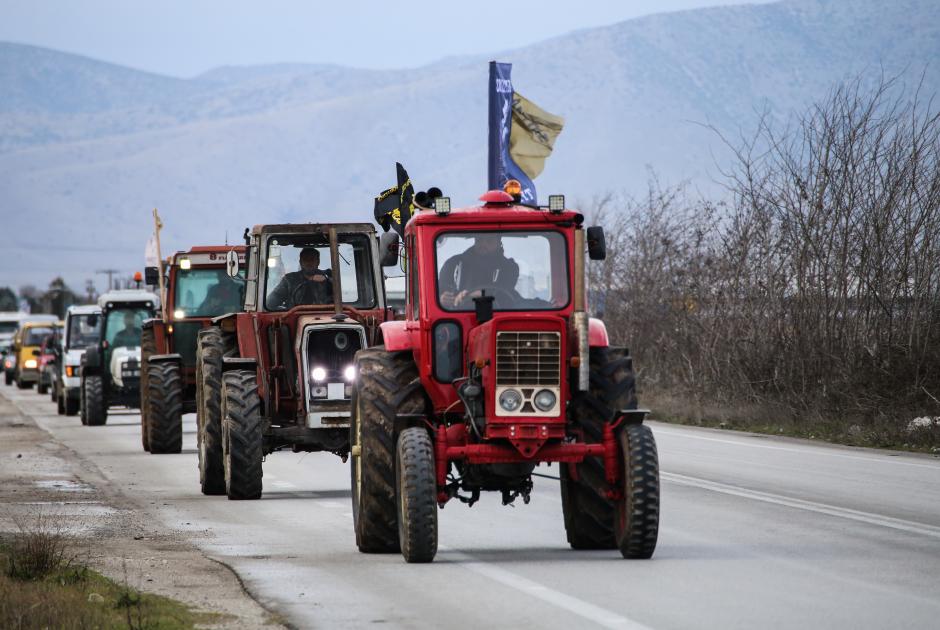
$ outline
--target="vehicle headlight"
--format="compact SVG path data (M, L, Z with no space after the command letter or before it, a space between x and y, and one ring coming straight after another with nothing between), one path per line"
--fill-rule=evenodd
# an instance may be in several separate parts
M555 406L557 398L552 390L544 389L536 393L533 399L533 403L538 410L545 412L549 411Z
M351 365L346 367L344 371L344 376L346 381L351 382L355 380L356 376L356 370L355 366Z
M522 394L518 391L514 389L506 389L500 395L498 401L500 406L507 412L514 412L521 407L523 400Z
M311 373L311 375L314 381L321 381L325 380L327 375L326 370L322 367L314 367Z
M185 318L186 316L186 312L182 309L176 309L174 312L174 318L177 320L181 320Z
M27 359L24 363L24 368L29 369L33 369L37 368L38 364L37 360L35 359Z

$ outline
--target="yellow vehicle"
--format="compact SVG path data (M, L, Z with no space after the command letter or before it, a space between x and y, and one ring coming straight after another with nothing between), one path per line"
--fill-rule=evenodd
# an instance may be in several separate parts
M50 317L48 321L24 321L13 338L13 351L16 361L15 365L14 378L18 388L23 389L30 388L39 381L40 347L45 338L55 332L55 327L62 325L54 317Z

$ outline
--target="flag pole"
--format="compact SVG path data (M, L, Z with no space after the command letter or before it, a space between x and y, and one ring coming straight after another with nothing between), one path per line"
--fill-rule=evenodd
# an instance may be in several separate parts
M164 277L163 262L160 244L160 234L163 224L158 214L158 210L154 207L153 214L155 229L155 239L157 252L158 266L158 275L162 320L167 321L165 288L164 283Z

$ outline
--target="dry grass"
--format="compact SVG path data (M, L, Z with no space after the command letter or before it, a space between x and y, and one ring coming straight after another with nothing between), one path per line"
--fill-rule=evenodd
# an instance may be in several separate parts
M42 513L14 520L19 530L8 538L0 541L0 565L6 569L0 574L0 628L7 630L43 629L128 628L136 630L190 629L197 623L211 623L219 620L219 615L195 613L179 601L141 592L129 586L126 570L122 583L114 582L79 563L74 539L59 519Z

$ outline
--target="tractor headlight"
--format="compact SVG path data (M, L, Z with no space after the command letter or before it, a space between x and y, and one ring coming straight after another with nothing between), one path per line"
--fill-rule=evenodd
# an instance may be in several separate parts
M537 409L543 412L547 412L554 408L557 399L555 393L547 389L543 389L536 393L533 399L533 403Z
M355 366L351 365L345 368L344 373L345 380L348 382L354 381L356 377L356 370Z
M29 369L35 369L38 367L38 363L36 359L27 359L24 363L24 368Z
M314 381L321 381L325 380L327 375L326 370L322 367L314 367L312 371L311 370L311 375Z
M508 412L513 412L517 410L521 407L523 400L522 394L518 391L514 389L505 389L500 395L498 401L501 408Z
M174 319L179 320L183 320L186 316L186 312L182 309L176 309L174 312Z

